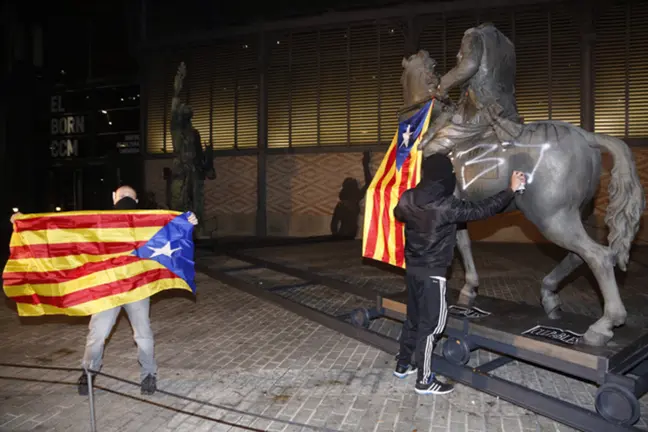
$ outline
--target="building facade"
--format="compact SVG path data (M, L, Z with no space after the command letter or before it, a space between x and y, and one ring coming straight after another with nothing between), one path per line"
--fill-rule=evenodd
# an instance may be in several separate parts
M464 30L490 20L516 45L517 61L516 93L519 110L526 122L545 119L561 120L598 132L620 137L632 146L643 184L648 186L648 116L642 111L648 102L648 4L640 1L600 1L595 5L586 1L517 1L497 0L482 9L476 1L437 2L321 15L302 19L167 37L150 34L142 52L142 124L146 190L155 193L158 202L163 202L167 187L163 172L171 165L172 151L169 123L173 78L181 60L187 64L188 75L182 96L194 109L194 125L199 131L204 145L211 143L216 150L217 179L205 183L205 222L214 236L237 235L309 236L330 234L332 213L340 202L353 210L357 207L341 190L346 179L353 178L360 187L364 182L363 153L369 151L374 172L397 128L397 110L402 106L401 59L423 48L437 61L440 74L453 68ZM517 241L540 240L536 231L514 214L472 227L474 238ZM604 214L607 197L607 171L603 176L596 214ZM521 223L522 228L496 229L513 223Z

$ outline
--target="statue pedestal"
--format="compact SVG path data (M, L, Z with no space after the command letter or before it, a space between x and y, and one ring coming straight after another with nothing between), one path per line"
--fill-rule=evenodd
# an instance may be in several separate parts
M636 430L630 428L640 417L639 398L648 392L648 329L625 326L615 329L614 336L605 346L591 346L581 343L581 337L597 318L562 312L562 319L550 320L541 307L481 296L477 297L472 307L457 305L458 291L448 291L448 319L444 334L443 361L434 361L435 372L502 398L523 407L584 431ZM537 368L559 373L598 385L594 406L596 411L585 409L566 401L550 397L518 383L511 383L489 373L516 360L531 364ZM378 296L376 308L369 309L356 309L351 314L351 322L357 326L368 327L371 319L383 316L402 321L406 315L407 291L392 295ZM478 366L467 366L472 352L481 349L502 355L494 360Z

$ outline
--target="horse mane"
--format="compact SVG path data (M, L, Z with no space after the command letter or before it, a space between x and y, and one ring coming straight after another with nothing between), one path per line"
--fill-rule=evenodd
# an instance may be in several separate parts
M426 50L419 50L419 52L410 56L406 59L403 59L403 68L409 71L410 74L417 74L418 76L425 84L428 88L436 88L439 82L440 78L436 71L437 62L432 58ZM401 84L403 84L403 78L401 78Z

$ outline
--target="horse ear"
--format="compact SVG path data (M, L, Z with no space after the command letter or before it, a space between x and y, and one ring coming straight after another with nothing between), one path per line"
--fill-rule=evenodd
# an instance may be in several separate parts
M402 67L405 68L408 66L409 62L409 60L405 57L403 57L402 62Z

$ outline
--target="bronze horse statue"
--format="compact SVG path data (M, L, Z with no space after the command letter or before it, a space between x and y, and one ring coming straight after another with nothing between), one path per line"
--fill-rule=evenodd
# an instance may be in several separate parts
M504 141L495 134L484 135L481 139L460 142L453 148L426 148L426 156L432 151L445 153L451 157L457 177L456 195L462 199L477 200L491 195L505 188L514 169L524 172L527 177L526 188L504 212L519 210L532 222L547 239L568 251L567 255L543 280L541 288L542 305L550 318L559 319L561 302L557 292L558 284L584 262L590 267L598 283L604 300L603 316L589 327L583 338L584 343L597 346L606 344L613 336L613 328L625 324L627 313L619 294L614 272L615 263L625 272L633 240L639 228L645 205L645 195L639 179L631 150L623 141L607 135L592 133L565 122L555 121L539 121L521 125L515 139ZM430 100L439 82L439 77L435 70L436 63L425 50L402 60L403 72L401 79L405 107L401 112L401 119L409 117L422 104ZM582 221L593 213L593 200L599 185L601 170L601 151L608 151L614 159L608 191L610 199L605 219L609 231L607 247L596 242L586 232ZM469 305L475 300L479 281L471 249L471 243L467 229L461 227L457 232L457 244L465 269L465 283L460 294L460 302ZM454 105L436 100L429 131L438 130L453 119Z

